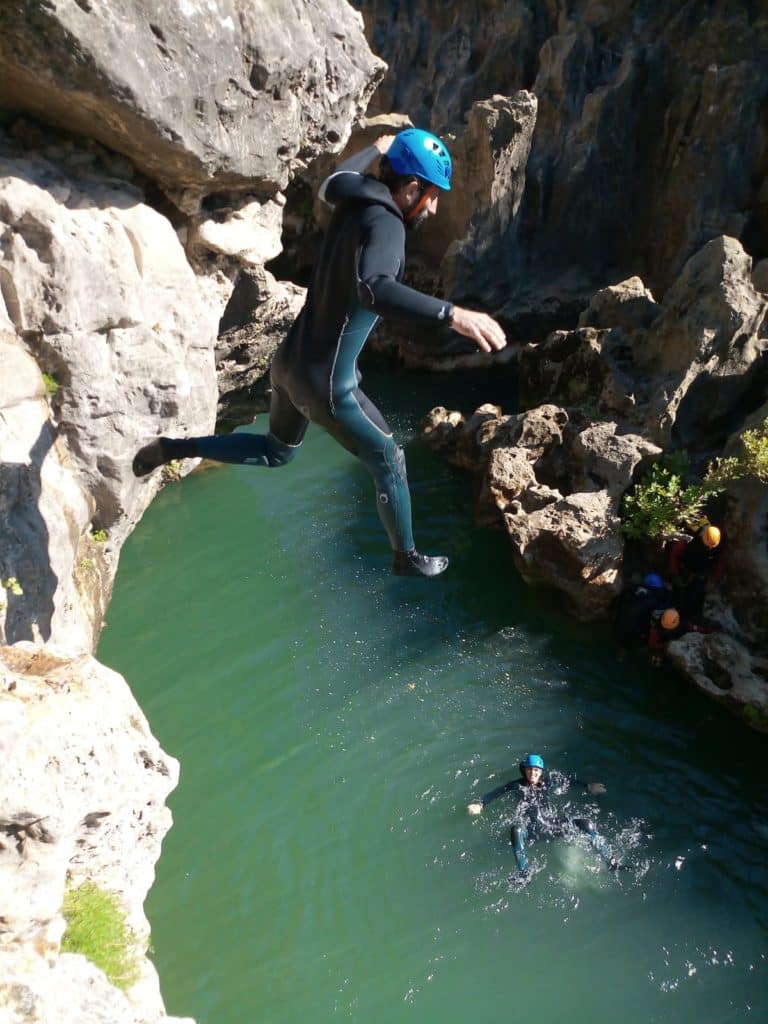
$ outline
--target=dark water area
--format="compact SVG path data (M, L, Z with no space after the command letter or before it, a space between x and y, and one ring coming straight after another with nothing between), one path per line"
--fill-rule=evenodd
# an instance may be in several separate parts
M366 472L323 432L312 428L299 459L279 472L232 466L199 473L163 491L124 549L99 657L127 677L164 748L182 762L181 783L170 799L174 817L147 906L167 1011L208 1024L350 1021L487 1024L509 1015L538 1021L708 1024L767 1019L768 803L764 784L765 738L750 732L666 669L653 670L642 656L620 660L606 630L567 619L551 595L528 587L516 576L506 537L474 526L472 484L418 441L418 420L435 403L470 411L484 399L514 408L515 388L512 375L404 375L389 367L369 370L364 383L406 446L419 547L452 556L450 571L434 581L394 579ZM551 766L606 785L606 795L586 798L572 790L558 802L593 817L629 870L612 874L585 843L556 841L531 845L531 882L519 889L507 830L513 807L502 799L470 819L465 804L517 773L517 761L528 750L539 751Z

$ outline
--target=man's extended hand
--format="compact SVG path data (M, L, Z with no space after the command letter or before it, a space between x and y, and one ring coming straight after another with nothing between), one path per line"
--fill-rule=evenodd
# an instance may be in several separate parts
M503 329L494 319L487 314L454 306L451 326L456 332L473 340L481 351L488 352L504 348L507 343Z

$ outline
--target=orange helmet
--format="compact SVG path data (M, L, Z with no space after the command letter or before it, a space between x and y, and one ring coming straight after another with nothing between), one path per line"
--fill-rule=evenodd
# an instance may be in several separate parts
M711 525L706 525L701 532L701 538L704 545L708 548L713 549L717 547L721 540L721 532L718 527Z
M680 616L678 611L674 608L668 608L662 612L660 621L662 628L666 630L674 630L680 625Z

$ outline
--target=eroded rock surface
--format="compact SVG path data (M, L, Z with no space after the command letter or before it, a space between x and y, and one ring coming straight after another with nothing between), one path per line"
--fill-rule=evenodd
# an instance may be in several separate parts
M673 9L650 0L511 2L473 0L447 5L440 0L394 5L383 0L354 0L364 17L368 39L390 67L373 100L371 112L406 111L416 125L455 135L474 104L499 93L510 98L523 89L535 95L538 104L536 129L525 171L525 189L519 212L493 246L490 265L514 267L504 298L485 290L484 274L470 273L464 294L496 311L523 338L539 337L555 328L572 326L594 291L638 273L660 297L677 277L683 264L708 240L724 234L738 238L755 259L766 258L768 168L763 125L768 79L768 23L759 7L719 0L708 4L684 3Z
M469 420L440 408L431 411L421 431L427 443L447 451L455 463L474 470L480 477L478 511L481 521L502 523L510 538L517 568L528 581L548 584L565 596L572 613L585 620L604 616L622 587L623 542L618 515L620 500L638 468L651 462L660 449L636 434L620 432L614 422L591 424L576 412L548 404L518 415L504 416L497 406L480 407Z
M35 0L19 0L0 7L0 105L92 138L123 155L170 193L181 207L192 208L201 195L234 187L254 191L265 200L287 184L291 171L331 145L343 143L353 120L363 113L370 93L385 67L367 48L359 16L342 0L328 0L321 4L295 0L187 0L183 4L117 0L106 4L80 0L57 0L43 5Z
M155 1024L166 1020L155 970L145 955L149 932L142 905L152 882L162 840L172 821L164 800L178 781L178 763L161 750L123 678L86 655L75 658L60 650L23 642L0 648L0 886L3 895L0 958L4 1019L39 1024L69 1024L76 1020L107 1020L122 1024ZM64 926L61 910L65 888L88 880L118 895L135 934L141 969L139 981L124 995L80 955L59 953Z
M518 568L527 579L545 582L561 592L579 618L603 617L622 585L624 542L618 516L623 494L664 450L686 446L701 460L736 452L741 431L762 425L768 415L768 296L755 287L751 261L737 240L723 237L708 242L690 260L660 303L637 276L597 292L574 331L555 331L541 343L521 348L519 362L522 389L527 398L545 403L518 415L506 415L497 406L481 406L470 419L443 409L433 410L422 428L427 442L479 476L479 516L484 523L503 523L511 539ZM752 476L730 486L723 524L728 542L726 577L717 592L709 595L705 612L723 631L710 637L690 637L674 645L674 663L699 686L741 710L749 722L761 728L767 700L765 651L768 640L768 487Z

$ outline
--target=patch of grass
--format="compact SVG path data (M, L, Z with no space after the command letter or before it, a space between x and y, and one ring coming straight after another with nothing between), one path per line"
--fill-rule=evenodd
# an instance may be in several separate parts
M178 482L181 480L181 460L175 459L163 465L161 473L163 481L167 483Z
M60 385L53 374L44 372L42 375L47 396L50 398L54 397L59 389Z
M136 948L136 937L126 920L126 915L116 895L89 881L77 887L66 890L62 911L67 925L62 941L61 951L82 954L105 973L110 983L124 991L131 987L139 978L139 961Z
M6 590L17 596L23 595L23 589L16 577L8 577L0 581L0 587Z
M108 539L108 532L102 529L97 529L92 531L92 537L95 542L101 544L105 543Z

